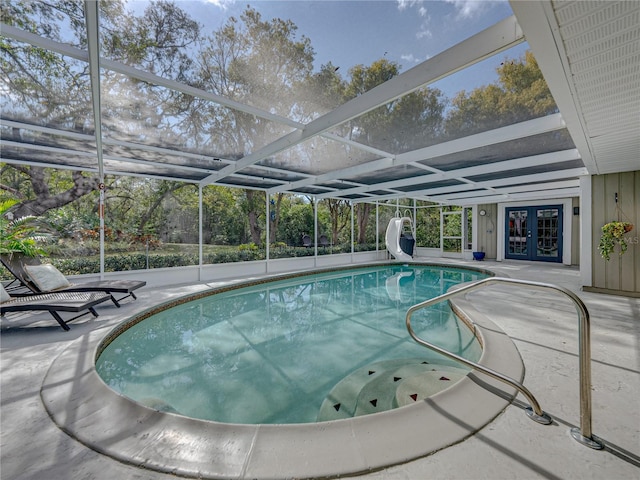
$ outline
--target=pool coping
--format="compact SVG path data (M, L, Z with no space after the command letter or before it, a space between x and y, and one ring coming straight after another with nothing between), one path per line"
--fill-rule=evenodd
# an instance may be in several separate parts
M421 402L389 411L342 420L307 424L263 425L227 424L189 418L148 408L117 393L105 384L95 370L95 358L102 342L109 334L92 332L86 337L77 339L55 359L45 377L41 391L41 398L51 418L62 430L90 448L125 463L148 469L189 477L218 479L241 478L264 479L303 478L324 478L363 473L423 457L464 440L493 420L510 404L517 392L499 382L472 372L451 387ZM524 366L514 343L500 328L476 310L468 300L459 296L452 303L458 315L469 322L484 347L479 363L520 381L524 378Z

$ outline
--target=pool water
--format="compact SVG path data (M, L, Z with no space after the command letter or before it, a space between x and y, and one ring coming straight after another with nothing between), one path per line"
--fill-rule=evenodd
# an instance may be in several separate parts
M111 388L136 401L152 408L195 418L229 423L260 424L304 423L334 419L330 415L344 405L336 418L342 418L348 403L353 414L374 413L380 397L380 409L400 406L388 392L374 395L375 401L356 413L356 400L343 395L358 396L366 388L396 381L372 378L382 371L418 372L422 368L440 379L453 380L460 376L459 366L412 341L405 328L405 315L409 306L441 294L453 285L486 277L483 273L471 270L434 266L386 265L304 275L226 291L182 304L160 312L134 325L115 338L101 353L96 363L97 372ZM480 357L481 348L471 331L453 315L447 302L413 314L412 326L422 338L473 361ZM452 374L434 373L433 365ZM342 395L342 400L335 402L334 395Z

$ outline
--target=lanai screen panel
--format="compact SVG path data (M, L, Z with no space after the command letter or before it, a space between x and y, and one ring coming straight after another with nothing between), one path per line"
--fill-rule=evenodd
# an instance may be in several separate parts
M289 170L293 172L309 175L320 175L346 168L359 166L380 158L379 155L343 142L337 139L328 138L321 136L316 136L259 162L259 165Z
M561 151L576 148L566 129L562 129L521 138L505 142L498 143L437 157L430 158L419 163L447 171L502 162L508 160L528 157Z
M3 146L2 157L8 160L20 160L65 165L69 164L89 168L97 168L93 117L87 63L72 58L48 51L5 37L2 58L2 73L3 93L0 97L1 135Z
M278 138L292 131L291 127L241 111L223 106L213 101L161 86L149 83L114 72L107 72L101 76L103 134L106 141L110 140L176 150L226 161L235 161L263 147Z
M514 47L412 92L361 115L338 127L334 132L339 135L348 135L352 140L394 155L399 155L416 150L555 113L558 109L543 81L532 76L530 83L522 83L523 74L518 77L519 83L514 85L514 75L528 69L533 70L535 61L532 55L525 56L526 44ZM488 76L485 84L479 87L473 75L473 70L494 71L494 76ZM525 60L523 67L518 63Z

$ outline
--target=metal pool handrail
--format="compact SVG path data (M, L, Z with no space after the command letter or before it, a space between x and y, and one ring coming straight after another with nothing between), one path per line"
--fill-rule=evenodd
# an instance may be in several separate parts
M468 284L439 296L417 304L409 308L406 315L406 324L408 332L416 342L428 348L475 369L495 379L514 387L528 399L531 406L527 410L527 414L538 423L547 424L551 423L550 417L543 412L534 396L519 382L489 368L468 360L419 338L414 331L411 325L411 316L416 311L470 291L494 284L501 283L553 290L561 293L570 298L575 305L579 318L579 354L580 396L580 428L571 428L571 436L582 444L594 449L603 449L603 442L592 434L591 423L591 415L590 320L588 310L580 298L568 289L557 285L499 277L491 277Z

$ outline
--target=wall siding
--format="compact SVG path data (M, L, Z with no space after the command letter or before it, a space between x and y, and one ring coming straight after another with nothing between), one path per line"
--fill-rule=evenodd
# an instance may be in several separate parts
M485 252L487 259L495 259L497 255L497 234L499 227L497 224L497 204L483 204L478 206L478 211L484 210L488 213L484 216L478 216L478 248Z
M592 176L592 260L593 264L592 273L592 290L604 290L613 292L640 294L640 171ZM605 261L600 255L598 247L602 227L605 223L616 220L634 223L634 229L626 235L629 246L627 252L621 256L616 253L612 254L609 261ZM616 192L618 201L616 205Z
M498 225L498 204L478 204L478 211L484 209L488 214L483 217L478 215L478 248L483 248L486 253L486 258L491 259L497 258L497 251L498 235L504 236L506 227L502 224ZM571 245L564 243L564 249L571 248L571 261L572 265L579 265L580 261L580 250L581 246L580 237L580 216L582 212L577 215L573 215L573 208L580 206L579 197L572 198L571 208L564 212L565 217L571 218ZM537 203L544 206L550 203L543 200ZM526 202L528 205L532 202Z

